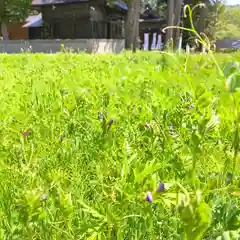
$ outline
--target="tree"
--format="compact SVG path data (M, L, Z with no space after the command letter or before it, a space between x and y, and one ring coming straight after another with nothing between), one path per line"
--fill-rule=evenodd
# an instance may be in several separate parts
M167 22L167 26L180 26L181 24L182 8L183 0L167 0ZM181 32L179 28L168 28L166 34L166 42L169 43L169 41L173 40L174 48L177 49L179 48L180 38L180 34ZM157 0L159 1L163 4L166 3L166 1L161 0Z
M132 49L134 53L135 52L137 47L139 34L139 21L141 6L141 0L123 0L127 5L128 6L128 10L124 20L125 38L125 48L128 49ZM113 0L109 0L107 1L111 4L115 1Z
M23 21L27 15L28 13L28 11L31 5L32 0L0 0L0 37L2 34L3 39L8 39L7 24L9 23Z
M204 3L204 7L196 7L193 13L193 21L195 28L199 34L204 33L209 39L210 40L215 40L218 27L221 22L221 17L223 13L225 8L223 2L223 0L185 0L184 2L188 4L192 7L196 6L197 4ZM194 44L196 36L193 33L184 31L184 44L193 42L192 43ZM189 18L185 18L187 19L184 19L184 26L188 28L191 27L190 24Z
M174 26L179 26L181 25L181 21L182 7L183 0L175 0L175 4L174 8L175 8L174 13L175 17L174 15ZM180 37L181 32L178 28L174 30L174 45L175 49L178 49L179 48L180 40L181 35Z
M174 0L168 0L167 5L168 6L167 11L167 26L173 26L174 24L174 10L175 4ZM167 29L166 36L166 41L168 44L170 40L171 41L173 37L173 30L174 29L171 28Z
M141 6L141 1L139 0L128 0L127 2L128 6L128 10L125 23L125 45L126 49L132 49L134 53L136 51L139 33L139 18Z
M238 6L227 6L226 8L225 6L225 11L220 16L219 22L217 26L216 27L216 39L225 39L227 38L231 39L235 40L234 39L238 40L240 37L240 17L239 19L240 13L240 7Z
M149 4L154 12L160 16L160 17L165 18L167 17L167 0L145 0L146 4Z

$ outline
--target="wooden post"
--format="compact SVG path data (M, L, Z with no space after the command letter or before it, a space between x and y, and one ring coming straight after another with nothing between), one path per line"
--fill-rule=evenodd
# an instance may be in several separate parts
M149 50L149 33L144 33L144 46L143 47L145 51Z
M162 36L160 33L158 36L157 45L157 49L160 50L162 49Z
M157 41L157 33L155 32L153 32L153 36L151 48L152 50L155 49L156 49Z

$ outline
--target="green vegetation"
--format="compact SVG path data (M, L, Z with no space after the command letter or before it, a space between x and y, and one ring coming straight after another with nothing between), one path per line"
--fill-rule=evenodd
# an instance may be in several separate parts
M217 25L217 34L216 34L218 39L223 39L227 38L230 39L234 39L239 40L240 38L240 17L239 19L240 13L240 6L234 6L230 7L226 7L225 11L221 15L219 19L219 21Z
M1 107L0 112L0 239L150 239L203 239L232 239L238 239L237 232L240 227L239 194L239 159L238 155L239 137L239 121L235 113L239 106L239 92L232 93L226 89L226 79L218 70L209 55L177 55L154 53L140 53L136 55L125 53L120 55L93 55L61 54L51 55L35 54L1 55L0 66ZM237 68L231 65L225 72L231 90L238 85L238 75L232 75ZM228 62L240 60L240 54L234 55L215 55L222 70Z
M28 14L28 11L31 5L32 1L33 0L1 0L0 3L0 38L2 35L3 39L7 40L8 38L7 24L9 23L24 22L24 18L25 20Z

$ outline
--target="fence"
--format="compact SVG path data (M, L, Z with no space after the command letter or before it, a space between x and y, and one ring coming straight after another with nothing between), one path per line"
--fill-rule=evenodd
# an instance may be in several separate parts
M85 51L91 53L118 53L124 50L125 44L125 39L86 39L64 40L60 40L54 39L56 40L32 40L26 41L10 40L6 41L4 40L0 41L0 53L12 53L29 52L37 53L41 52L46 53L53 53L60 52L63 47L72 51L75 52Z
M217 50L224 49L240 49L240 40L235 40L226 39L222 40L217 40L215 44L216 44L216 48Z

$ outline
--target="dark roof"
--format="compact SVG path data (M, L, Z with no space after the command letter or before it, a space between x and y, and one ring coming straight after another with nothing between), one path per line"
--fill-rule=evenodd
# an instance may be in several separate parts
M60 4L64 4L77 3L88 2L88 0L32 0L32 6L50 5ZM112 4L117 7L122 8L120 9L126 10L128 9L127 4L121 0L116 0L118 1L114 1Z
M89 0L33 0L32 2L32 6L48 5L59 4L77 3L78 2L86 2Z
M160 17L153 12L152 9L147 9L141 14L140 15L140 19L148 20L149 18L149 20L152 19L160 19Z

